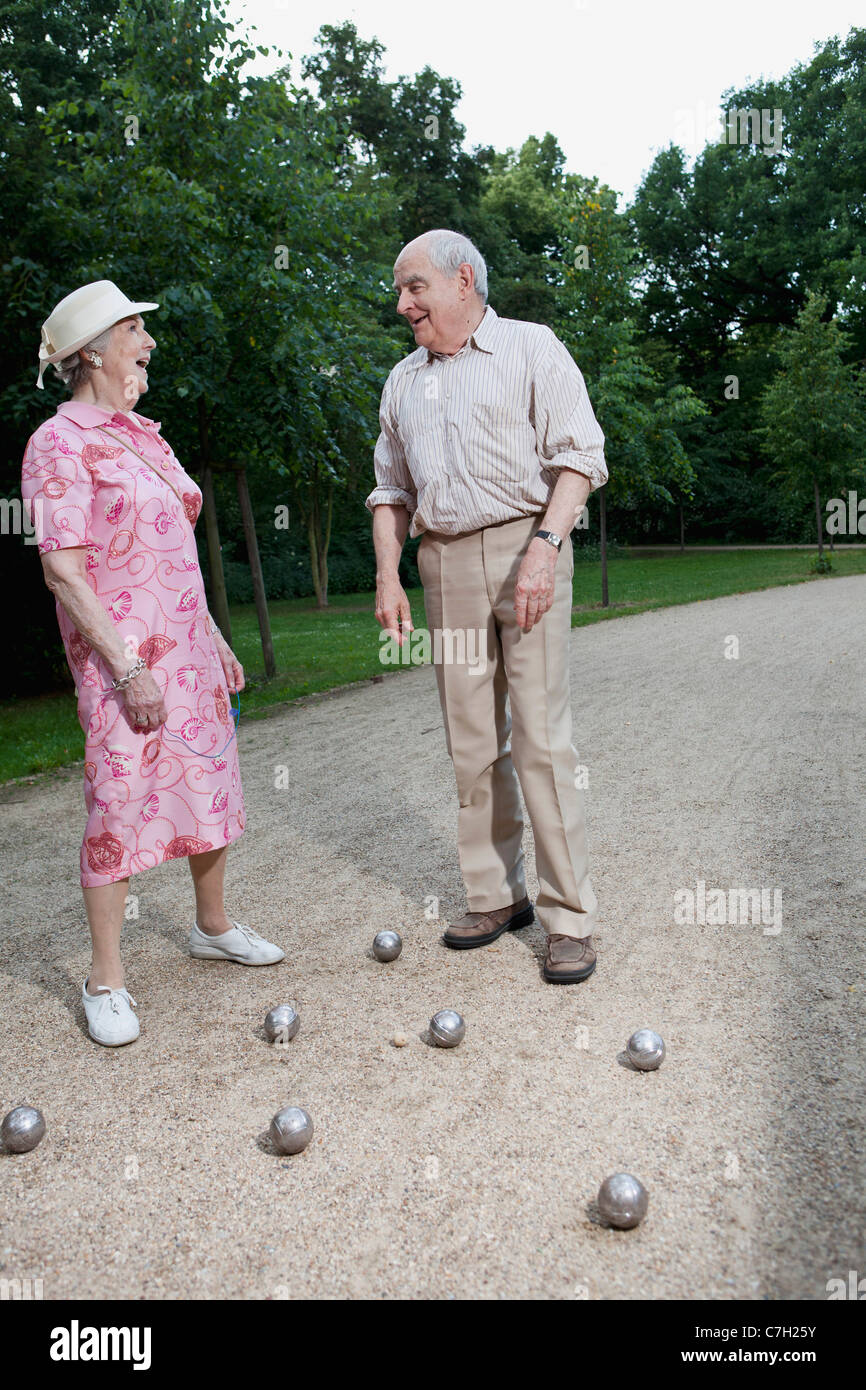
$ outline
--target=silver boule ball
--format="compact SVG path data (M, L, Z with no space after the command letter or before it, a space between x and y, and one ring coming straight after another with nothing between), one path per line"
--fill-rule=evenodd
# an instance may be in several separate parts
M628 1058L636 1068L642 1071L650 1071L659 1067L665 1056L665 1043L659 1034L648 1028L640 1028L628 1040L626 1048Z
M274 1007L268 1013L265 1019L264 1026L266 1035L269 1041L282 1043L287 1042L294 1038L300 1028L300 1019L293 1007L287 1004L283 1004Z
M402 937L394 930L382 930L375 936L372 947L375 958L382 962L389 962L399 957L402 949Z
M611 1225L620 1229L629 1229L635 1227L645 1216L648 1206L648 1193L640 1181L632 1175L625 1173L616 1173L606 1178L599 1189L597 1204L601 1215Z
M437 1012L430 1021L430 1031L436 1045L442 1047L455 1047L461 1042L465 1034L465 1022L461 1015L453 1009L445 1009Z
M296 1154L306 1148L313 1136L313 1123L307 1111L301 1107L290 1106L283 1109L274 1116L271 1122L269 1131L271 1140L277 1150L284 1154Z
M36 1148L44 1136L46 1128L44 1117L38 1109L27 1104L16 1107L6 1114L0 1127L0 1137L6 1149L11 1152L24 1153Z

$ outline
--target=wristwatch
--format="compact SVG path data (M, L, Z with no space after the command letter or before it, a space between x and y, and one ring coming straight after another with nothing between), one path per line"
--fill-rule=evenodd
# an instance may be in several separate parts
M559 552L563 543L561 537L554 533L546 530L540 529L535 534L535 538L539 538L545 541L551 545Z

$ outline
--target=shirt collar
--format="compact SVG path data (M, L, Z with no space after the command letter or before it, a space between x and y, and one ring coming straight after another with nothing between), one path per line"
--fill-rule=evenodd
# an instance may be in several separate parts
M449 355L435 353L428 349L428 362L439 359L447 360L451 357L460 355L468 345L489 353L493 351L493 343L496 331L495 326L498 316L492 306L488 304L480 322L458 353Z
M128 426L142 431L146 430L155 433L160 430L160 422L155 422L134 412L127 413L110 409L87 402L73 400L62 402L57 409L57 413L64 416L84 428L95 428L99 426L107 426L112 423L118 426Z

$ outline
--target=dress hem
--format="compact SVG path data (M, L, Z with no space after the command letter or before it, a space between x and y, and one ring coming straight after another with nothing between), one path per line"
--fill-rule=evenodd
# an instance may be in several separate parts
M89 873L87 877L89 881L85 881L85 875L80 873L80 887L85 888L91 888L124 881L144 872L162 867L166 863L174 862L179 859L187 859L194 856L188 855L177 855L168 860L164 859L153 865L144 865L138 868L131 867L125 872L98 874ZM200 851L210 853L215 850L228 847L236 842L245 832L245 825L220 845L213 845L209 851Z

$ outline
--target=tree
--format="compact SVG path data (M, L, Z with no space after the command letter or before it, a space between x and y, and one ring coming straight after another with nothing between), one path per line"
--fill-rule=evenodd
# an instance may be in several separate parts
M824 294L850 337L850 356L866 357L866 215L862 195L866 142L866 29L852 29L846 39L831 38L780 81L761 81L721 94L720 111L732 114L720 139L707 144L690 169L683 151L674 145L658 154L632 206L642 290L636 316L645 335L669 340L681 364L679 378L693 388L712 414L692 451L698 476L694 502L706 526L730 534L784 537L787 520L763 464L757 402L771 374L776 339L782 329L791 327L804 304L807 285ZM740 390L726 395L725 382L736 376Z
M644 356L635 321L635 250L629 225L616 208L616 194L596 181L568 176L559 199L560 242L563 252L558 299L558 331L584 373L597 418L605 434L605 454L610 467L610 481L599 490L603 607L609 603L607 572L607 496L630 511L647 503L673 503L691 495L694 476L679 430L706 412L690 388L674 379L662 379Z
M235 39L220 4L128 1L117 17L117 39L132 57L86 101L84 130L64 99L49 106L42 121L55 161L43 197L61 211L66 243L77 248L60 291L105 274L160 301L154 383L176 452L203 478L213 600L218 620L227 624L227 607L220 599L220 548L211 478L221 472L258 478L289 477L302 493L324 472L338 482L368 459L372 444L358 424L375 418L379 386L394 349L368 306L380 296L383 269L367 252L367 231L377 225L381 203L375 194L355 198L345 166L334 163L341 132L331 115L288 87L282 75L245 80L241 71L253 52L244 40ZM307 522L318 602L327 603L327 521L314 506ZM249 524L245 529L251 566L258 568ZM354 364L345 354L349 343L358 357ZM269 645L263 620L263 650Z
M827 319L828 303L825 296L809 291L794 328L786 331L778 348L780 367L760 399L762 425L757 429L766 451L776 466L772 479L793 496L811 495L815 511L819 560L823 560L824 521L821 504L822 494L839 491L866 476L866 377L862 369L842 361L850 340L835 319Z
M362 40L351 21L337 26L322 25L316 39L318 52L305 58L301 68L305 79L314 79L320 99L346 125L348 146L354 140L357 151L369 167L376 182L384 182L391 192L391 261L395 260L400 245L435 226L453 227L473 235L482 176L475 158L463 149L465 130L454 114L462 94L461 85L426 66L413 77L401 76L391 83L385 77L382 59L385 50L378 40Z
M490 265L490 295L501 315L555 326L557 317L556 289L561 275L561 225L558 203L563 177L564 156L555 138L548 131L543 138L529 137L517 152L511 149L500 155L494 153L487 159L480 209L481 225L478 243Z
M3 192L0 202L0 464L3 496L17 497L20 485L20 462L26 438L44 416L40 408L61 396L50 380L43 400L34 390L39 326L56 300L73 286L57 282L57 265L68 243L62 209L44 197L45 184L54 172L54 156L41 124L45 109L54 99L63 99L73 108L69 119L81 128L87 94L112 72L119 54L116 24L92 0L60 0L48 7L42 0L4 0L0 5L0 170ZM5 538L0 551L0 584L7 593L20 591L24 575L29 603L8 605L4 633L8 658L0 682L6 691L42 690L51 685L69 685L69 675L58 638L54 600L33 571L35 548Z

